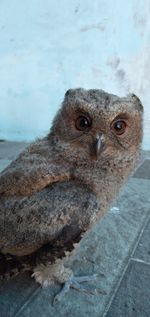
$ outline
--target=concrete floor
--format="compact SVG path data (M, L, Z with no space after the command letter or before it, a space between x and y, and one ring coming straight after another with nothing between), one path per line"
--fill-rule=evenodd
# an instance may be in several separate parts
M19 316L22 317L35 316L62 317L88 317L143 317L150 316L150 242L149 236L150 228L150 153L146 152L143 155L143 160L139 168L121 192L119 197L102 221L96 224L93 228L83 239L75 254L67 263L74 271L76 275L81 275L97 273L104 273L105 277L100 276L95 283L95 286L106 291L106 295L86 295L71 289L60 304L52 306L53 296L59 291L60 286L55 285L46 289L41 289L28 274L21 274L15 278L9 281L1 282L0 287L0 316L5 317ZM27 144L23 143L7 142L0 142L0 171L9 164Z

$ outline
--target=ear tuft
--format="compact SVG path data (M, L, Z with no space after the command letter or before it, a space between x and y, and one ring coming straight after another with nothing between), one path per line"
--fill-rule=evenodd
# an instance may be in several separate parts
M135 94L131 94L130 96L132 100L133 103L136 104L137 108L138 106L138 111L139 109L142 113L144 110L143 106L140 100Z
M65 94L65 97L68 97L72 90L73 89L68 89Z

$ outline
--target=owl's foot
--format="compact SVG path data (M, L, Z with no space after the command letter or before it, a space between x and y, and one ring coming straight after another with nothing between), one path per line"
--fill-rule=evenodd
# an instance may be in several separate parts
M61 301L64 296L69 290L71 288L75 289L76 290L87 294L96 295L101 294L106 295L106 292L102 290L94 288L94 289L87 288L84 284L83 286L82 283L88 282L92 282L97 280L98 274L94 274L90 276L82 276L76 277L72 275L64 284L64 285L62 289L54 298L53 304L55 305L57 303Z
M42 287L46 287L55 283L63 284L67 281L69 280L72 275L73 274L71 269L64 267L63 262L60 260L58 260L53 264L50 263L46 265L41 264L37 266L34 270L34 272L32 275L38 283L41 284Z
M81 276L77 277L73 276L73 273L70 268L68 268L64 267L63 262L58 260L55 264L50 264L46 266L44 265L39 265L39 266L35 268L34 272L32 275L38 283L39 283L44 287L51 285L56 282L63 285L63 287L61 291L55 296L53 304L55 304L61 301L61 300L64 296L69 290L71 288L75 289L81 292L88 294L96 295L101 294L105 295L106 294L104 291L94 288L95 289L88 288L84 285L81 283L97 281L98 275L99 274L95 274L90 276ZM103 275L101 274L101 276L105 276Z

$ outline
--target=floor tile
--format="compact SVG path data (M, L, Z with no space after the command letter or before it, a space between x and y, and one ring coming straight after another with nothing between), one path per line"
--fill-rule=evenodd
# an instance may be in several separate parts
M19 153L23 151L24 149L28 144L29 143L23 142L11 142L7 141L5 142L0 142L0 159L4 159L13 160L17 157Z
M0 172L6 168L11 162L11 160L5 159L0 159Z
M8 281L5 281L0 283L0 316L3 317L14 317L22 305L30 298L32 293L38 288L38 284L34 282L35 281L30 278L29 274L21 274L16 277Z
M133 258L139 259L150 263L150 220L149 220L144 230L137 247L133 256Z
M134 261L131 261L129 266L124 276L120 286L114 299L109 309L109 310L105 316L108 317L150 317L150 265L145 264Z
M146 159L143 163L136 171L133 176L133 177L137 178L150 179L150 160Z

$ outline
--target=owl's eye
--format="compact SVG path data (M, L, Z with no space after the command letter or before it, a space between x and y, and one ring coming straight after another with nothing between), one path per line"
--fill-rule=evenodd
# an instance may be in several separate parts
M84 116L80 116L76 119L75 123L76 129L82 131L88 130L91 126L92 124L92 120L88 117Z
M111 128L115 134L120 135L124 134L126 130L127 126L126 122L123 120L116 120L118 121L114 121L111 126Z

